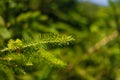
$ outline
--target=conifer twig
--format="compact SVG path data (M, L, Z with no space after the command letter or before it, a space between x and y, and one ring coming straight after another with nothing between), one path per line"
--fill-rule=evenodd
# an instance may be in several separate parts
M4 60L11 61L13 59L11 58L6 58L0 57L0 60Z
M11 50L24 49L24 48L38 45L42 44L55 43L64 43L64 44L74 40L75 39L71 36L66 35L64 34L65 35L55 34L57 35L53 34L46 34L48 35L44 34L42 35L38 35L37 38L34 39L33 37L33 41L31 38L31 40L27 40L28 42L27 43L18 39L17 38L15 42L14 40L9 41L8 46L8 47L1 50L0 51L1 52L3 52Z

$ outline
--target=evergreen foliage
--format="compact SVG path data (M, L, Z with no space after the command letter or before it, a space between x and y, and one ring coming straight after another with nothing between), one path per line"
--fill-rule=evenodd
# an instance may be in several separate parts
M5 74L1 73L2 74L1 78L3 76L7 76L7 78L11 80L15 79L16 74L15 72L19 72L19 70L22 71L20 75L21 75L25 74L29 72L29 71L28 69L27 72L25 67L29 68L29 67L34 70L34 68L38 67L37 68L35 71L39 70L39 68L43 68L41 66L45 67L42 65L48 65L50 68L55 67L60 68L60 67L62 68L66 66L66 63L65 63L56 57L52 53L48 52L47 51L44 46L49 43L58 43L62 45L63 44L68 43L73 40L75 39L71 36L70 36L63 34L64 35L56 34L49 33L47 34L40 34L26 40L24 39L22 42L20 39L12 40L13 39L9 40L9 41L7 45L7 48L3 48L5 49L1 50L0 55L1 55L0 60L1 63L0 64L2 68L1 67L0 71L5 72L3 73ZM12 73L11 68L17 68L17 70L15 69ZM1 79L4 80L5 80L5 78ZM6 64L3 64L5 63L6 61ZM6 55L3 55L4 54ZM4 60L4 63L3 62ZM14 72L14 75L13 73Z
M89 0L32 0L0 0L0 80L119 80L120 78L120 38L120 0L108 0L109 4L108 6L99 6L95 4L89 2Z

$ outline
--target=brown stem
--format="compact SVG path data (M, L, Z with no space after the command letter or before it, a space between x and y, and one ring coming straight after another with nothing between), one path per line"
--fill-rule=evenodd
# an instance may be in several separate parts
M107 44L111 41L118 37L119 34L118 31L114 31L113 33L108 36L104 38L98 42L92 47L88 49L88 53L92 53L96 51L97 50L98 50L102 47Z

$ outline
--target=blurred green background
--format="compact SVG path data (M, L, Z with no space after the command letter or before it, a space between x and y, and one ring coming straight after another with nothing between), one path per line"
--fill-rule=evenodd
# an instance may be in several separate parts
M57 70L59 69L52 69L50 70L46 68L40 72L38 72L34 73L34 77L36 76L40 77L34 80L120 80L120 1L118 0L114 0L114 2L111 1L113 0L109 0L109 5L107 6L102 6L98 5L88 2L84 2L84 0L31 0L0 0L0 49L4 48L4 46L6 46L8 40L12 38L13 39L19 38L22 39L24 35L30 35L34 33L55 33L70 34L74 36L76 40L72 42L67 46L56 47L50 46L49 51L54 54L59 54L61 59L69 65L63 69ZM23 79L26 80L33 80L33 78L27 76Z

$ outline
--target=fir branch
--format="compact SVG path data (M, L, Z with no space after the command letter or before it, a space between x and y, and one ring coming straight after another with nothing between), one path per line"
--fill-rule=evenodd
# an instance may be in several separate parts
M70 36L63 34L64 35L60 34L53 34L51 33L47 34L39 34L34 37L33 38L29 40L29 43L27 39L25 42L28 42L24 45L23 49L24 48L37 45L40 44L54 43L61 43L65 44L66 43L74 40L75 39L71 36Z
M0 60L2 65L4 60L5 64L6 62L5 66L11 66L9 67L14 68L16 69L17 67L17 70L13 70L14 72L18 71L23 74L25 74L31 70L26 69L29 68L38 70L40 69L47 65L48 66L51 68L53 67L56 68L56 67L59 68L64 68L67 64L63 62L63 61L58 58L53 54L45 50L44 44L55 43L60 44L64 44L68 43L73 40L75 39L71 36L70 36L63 34L38 34L40 35L36 35L31 37L27 37L27 39L24 38L23 40L18 39L14 40L9 40L8 45L7 43L7 48L2 49L0 52L1 53L5 53L4 55L0 54L1 55Z
M71 36L70 36L63 34L64 35L60 34L62 35L58 34L53 34L49 33L51 34L39 34L34 37L30 38L29 40L23 39L23 41L19 40L21 39L17 39L14 41L15 40L10 40L8 43L8 47L1 50L0 51L1 52L3 52L13 50L22 49L33 46L45 44L52 43L66 44L67 43L68 45L69 42L74 40L75 39Z
M11 61L12 59L8 57L9 58L6 58L0 57L0 61L1 60Z
M16 54L16 53L9 54L4 57L0 57L0 61L1 60L12 62L15 62L17 66L19 65L30 66L34 66L36 64L47 63L45 64L51 65L52 68L52 66L56 67L54 66L59 67L65 67L66 65L66 63L65 63L61 60L57 58L52 54L48 52L43 49L39 49L41 50L38 50L38 52L36 52L32 54L32 53L27 56L28 55L24 55L19 53Z
M39 50L38 52L41 58L43 58L44 61L51 65L59 67L65 67L66 65L66 63L65 63L59 59L57 58L52 54L44 50Z
M11 62L15 62L16 65L33 66L35 65L33 64L37 64L44 63L44 62L51 65L59 67L63 67L67 65L64 62L57 58L52 54L46 51L45 51L44 47L41 46L44 44L53 43L64 44L68 43L73 40L75 39L71 36L70 36L63 34L53 34L49 33L51 34L42 34L36 35L26 39L25 38L21 41L20 39L13 40L9 40L8 45L7 43L7 48L5 48L2 50L1 51L3 54L5 51L9 51L6 53L10 53L2 57L0 57L0 60L5 60ZM37 49L35 48L38 47ZM21 51L22 49L22 53Z

